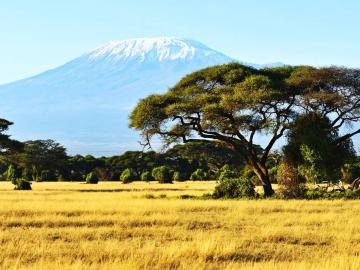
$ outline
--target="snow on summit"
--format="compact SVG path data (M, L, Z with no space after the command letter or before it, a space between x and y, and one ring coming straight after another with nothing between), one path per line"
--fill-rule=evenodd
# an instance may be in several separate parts
M161 37L163 38L141 38L116 41L112 41L94 50L87 55L90 59L95 60L101 58L109 58L117 60L121 60L138 59L142 61L149 59L161 61L183 59L193 59L196 55L204 57L209 57L219 53L211 49L200 43L189 39L179 38Z

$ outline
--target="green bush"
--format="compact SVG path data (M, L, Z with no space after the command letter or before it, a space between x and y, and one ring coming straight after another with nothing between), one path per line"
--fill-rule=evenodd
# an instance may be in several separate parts
M184 180L180 172L179 171L175 171L173 175L173 181L183 181Z
M145 181L148 182L152 180L153 180L150 172L148 171L146 171L142 173L141 176L141 181Z
M120 176L120 180L125 184L130 183L136 180L136 176L134 172L131 168L128 168L124 170Z
M360 189L356 189L358 190L350 191L345 192L345 198L350 199L360 199Z
M90 172L86 177L86 183L89 184L97 184L99 180L98 176L93 172Z
M328 191L320 189L314 189L312 190L307 190L304 196L305 199L313 200L320 199L360 199L360 189L353 191L349 190L343 191Z
M284 194L280 193L276 194L277 198L286 199L294 199L292 198L300 199L315 200L328 199L332 200L337 199L360 199L360 189L354 191L348 190L331 190L331 191L324 189L303 189L301 193L297 194L297 196L296 197L288 196L284 196Z
M252 198L256 197L255 186L252 181L249 180L245 178L241 177L241 178L226 179L220 180L218 184L215 188L213 195L214 198Z
M19 178L21 179L17 179L12 183L15 183L15 188L13 189L18 190L29 190L33 189L31 187L31 182L28 181L24 179Z
M196 180L208 180L209 176L204 170L199 168L200 169L198 169L194 172L191 174L190 179L191 180L195 181Z
M262 185L262 184L259 179L249 165L245 165L242 169L241 173L241 177L251 180L255 185Z
M161 166L154 168L152 171L152 178L153 176L154 180L159 181L159 183L172 183L172 179L170 174L170 170L165 166Z
M230 167L228 167L224 169L223 168L219 176L218 180L221 180L219 181L226 179L234 179L240 176L235 172L236 171L230 169Z

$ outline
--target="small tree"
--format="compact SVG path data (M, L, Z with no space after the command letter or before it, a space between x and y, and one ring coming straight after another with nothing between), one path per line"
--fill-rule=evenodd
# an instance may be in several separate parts
M125 184L132 182L136 180L136 176L134 172L131 168L128 168L124 170L120 176L120 180Z
M309 182L314 183L318 183L324 181L336 181L340 179L341 175L341 168L343 164L353 159L355 153L352 142L350 138L343 140L339 143L336 143L340 138L337 130L332 130L331 121L328 117L312 112L297 117L290 129L287 135L288 142L283 148L286 161L296 168L300 174Z
M206 173L203 169L199 168L196 171L191 174L190 179L191 180L195 181L198 180L208 180L209 177L208 173Z
M304 161L303 164L299 165L298 169L300 174L305 178L307 182L317 184L315 183L320 183L329 179L326 172L326 168L323 164L323 159L321 155L315 150L306 145L301 145L300 148L300 152L302 157Z
M153 176L154 180L159 181L159 183L172 183L172 179L170 173L170 171L167 166L161 166L154 168L152 171L152 178Z
M0 118L0 153L1 155L6 154L22 151L24 146L23 144L15 140L10 139L10 136L6 134L7 129L8 131L9 126L13 125L13 123L5 119Z
M93 172L90 172L86 177L86 183L89 184L98 184L99 179L97 175Z
M141 176L141 180L144 181L148 182L152 180L152 177L150 172L148 171L146 171L142 173Z
M305 186L301 180L301 178L299 175L298 171L294 166L287 162L281 162L279 166L278 165L277 176L277 182L278 180L280 194L284 197L289 198L295 198L299 197L303 194L305 190Z

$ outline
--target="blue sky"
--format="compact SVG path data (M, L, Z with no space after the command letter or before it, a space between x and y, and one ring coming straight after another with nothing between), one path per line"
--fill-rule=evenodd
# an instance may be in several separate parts
M38 73L61 64L110 40L114 40L140 37L173 36L192 38L239 60L257 63L263 63L279 61L292 64L329 65L333 64L360 67L360 37L359 33L360 23L360 1L352 0L286 0L254 0L250 1L232 0L221 1L203 0L169 0L165 1L157 0L125 0L121 1L111 0L54 0L50 1L38 0L5 0L0 2L0 83L8 82Z

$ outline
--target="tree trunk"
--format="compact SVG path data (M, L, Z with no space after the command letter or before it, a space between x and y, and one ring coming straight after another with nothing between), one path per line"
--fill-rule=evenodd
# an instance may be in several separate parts
M268 171L266 167L258 164L255 165L257 166L253 166L253 169L256 174L261 182L262 183L265 197L269 197L273 195L274 194L274 190L272 189L272 185L269 178Z
M265 176L267 177L263 177L262 181L264 192L265 197L269 197L273 195L274 193L274 189L273 191L271 183L269 177L270 176Z

